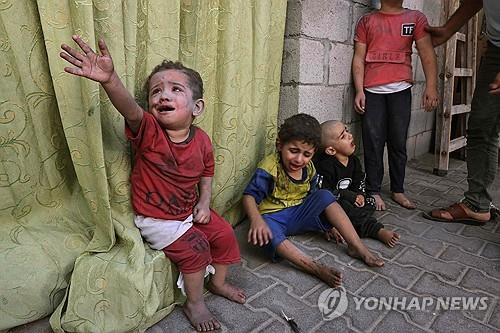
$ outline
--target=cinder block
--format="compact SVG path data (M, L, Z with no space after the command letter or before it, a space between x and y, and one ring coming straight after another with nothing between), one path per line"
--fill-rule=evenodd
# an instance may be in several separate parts
M298 109L300 113L307 113L317 118L321 122L332 119L342 119L344 86L329 87L323 86L299 86L299 107Z
M351 67L353 52L353 46L339 43L332 43L332 45L329 56L329 85L352 83Z
M298 38L285 38L283 51L282 64L281 81L285 84L293 82L299 82L300 58L300 43Z
M414 158L415 156L415 150L416 140L416 136L410 136L412 137L408 137L406 143L407 155L407 159L410 160Z
M412 136L416 135L425 131L426 124L427 120L426 113L423 109L419 109L417 110L413 110L411 114L411 119L408 131L408 136Z
M301 38L299 42L300 47L299 80L300 83L313 84L323 84L324 68L323 61L325 54L324 48L323 44L319 41Z
M412 64L414 81L417 82L425 82L426 80L421 61L420 56L416 53L412 55Z
M433 112L425 112L426 122L425 130L428 131L432 131L434 128L436 121L436 111L431 111Z
M291 83L319 84L323 83L324 69L323 61L325 52L323 44L319 41L302 38L286 38L284 44L284 48L282 66L282 83L286 84Z
M278 116L278 124L280 124L287 118L293 115L298 113L298 100L299 88L296 86L282 86L280 90L280 100Z
M441 25L440 20L441 22L442 10L443 12L442 3L444 1L424 1L421 11L426 15L429 25L433 26L437 26Z
M423 7L424 0L414 0L408 1L404 1L403 6L409 9L417 10L422 11Z
M425 83L422 83L416 82L411 89L412 93L412 104L411 109L414 110L420 109L422 106L422 100L423 92L425 88Z
M340 0L304 0L302 3L302 14L301 33L309 37L324 38L334 41L346 42L349 37L350 33L350 28L352 24L352 18L350 14L350 9L351 5L350 1Z
M300 33L301 24L302 20L302 1L298 0L287 0L287 8L285 28L285 37L292 36L298 36Z
M350 84L345 86L343 104L343 114L342 119L344 123L349 124L353 123L354 122L360 122L361 120L361 116L357 114L355 110L354 109L354 94L355 90L353 86L353 85Z
M432 131L427 131L416 136L416 142L415 147L416 145L415 152L415 157L425 154L431 151L431 149Z

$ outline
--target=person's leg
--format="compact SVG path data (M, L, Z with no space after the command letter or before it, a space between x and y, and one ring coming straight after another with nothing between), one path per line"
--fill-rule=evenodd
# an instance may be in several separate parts
M366 99L366 111L362 118L362 136L364 152L364 162L366 177L366 187L367 193L373 196L376 202L376 210L386 210L385 204L380 195L382 181L384 173L383 154L386 141L387 124L386 103L386 97L382 94L375 94L365 91Z
M194 273L183 273L184 279L184 286L187 298L183 308L185 314L192 325L196 330L202 332L220 329L221 326L217 319L213 316L204 303L203 291L205 268L199 271Z
M296 266L301 270L318 278L324 282L329 286L333 288L339 287L342 282L342 274L338 271L330 267L320 263L304 253L299 249L289 240L286 239L277 246L276 251L279 256L287 260Z
M380 267L384 265L383 260L371 253L361 240L356 232L349 219L338 203L334 202L325 209L325 214L328 221L332 226L336 227L348 245L348 254L356 258L359 258L365 262L368 266L375 267Z
M468 121L466 154L468 177L468 189L465 193L465 198L464 202L468 208L479 213L484 213L484 217L486 217L490 209L491 196L488 190L495 178L498 164L498 142L500 127L500 95L493 95L488 93L489 85L500 71L500 48L489 46L487 51L482 61L477 77L476 85L470 115Z
M226 281L226 278L229 266L225 264L219 264L213 263L215 270L215 274L211 277L210 281L207 285L207 289L211 291L212 293L226 298L237 303L244 304L246 301L246 296L243 290L232 285Z
M391 230L388 230L382 227L378 230L377 234L374 238L379 240L391 248L393 247L399 242L400 236L399 234Z
M263 217L273 233L272 241L268 247L273 255L286 259L303 271L307 273L315 276L331 287L336 287L340 286L342 279L342 274L333 268L320 263L316 261L296 247L292 242L286 239L287 236L301 234L312 231L326 232L332 228L328 223L323 223L319 217L327 206L334 202L335 198L332 193L327 190L322 189L312 193L305 198L302 204L284 209L278 212L269 214L264 214Z
M213 293L226 298L232 301L242 304L246 302L246 296L243 290L232 285L226 281L227 274L229 265L240 262L240 256L239 247L232 226L220 216L215 211L211 210L211 219L209 223L197 225L198 229L202 231L206 236L210 245L212 260L212 265L215 269L215 273L211 278L206 288Z
M162 250L166 256L178 267L179 271L183 273L184 283L184 288L187 299L183 306L184 313L195 329L202 332L215 330L221 327L218 321L207 308L203 296L203 292L204 276L207 265L211 263L210 247L208 241L203 233L193 226L177 240Z
M496 176L498 157L498 143L500 128L500 95L492 95L488 92L490 84L500 70L500 49L489 45L486 54L483 56L478 74L470 113L468 121L466 154L468 177L468 190L464 193L465 199L461 202L452 204L449 208L432 210L429 214L423 214L426 218L442 222L457 222L475 225L484 225L491 217L490 209L491 197L488 190Z
M392 194L392 198L395 202L408 209L416 209L415 204L408 199L404 193L404 183L407 158L406 144L411 115L411 87L402 91L387 95L388 122L387 131L388 162L389 162L390 185Z

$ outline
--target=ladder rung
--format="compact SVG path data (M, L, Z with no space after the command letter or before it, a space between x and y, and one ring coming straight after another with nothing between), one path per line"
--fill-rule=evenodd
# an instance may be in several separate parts
M451 113L452 115L466 113L471 111L471 105L469 104L460 104L458 105L453 105L451 108Z
M463 33L457 32L456 35L457 40L464 42L466 41L466 35Z
M472 77L473 72L472 69L468 68L455 68L454 71L453 75L456 77Z
M465 136L461 136L452 140L450 140L449 147L449 152L452 152L466 146L466 141L467 141Z

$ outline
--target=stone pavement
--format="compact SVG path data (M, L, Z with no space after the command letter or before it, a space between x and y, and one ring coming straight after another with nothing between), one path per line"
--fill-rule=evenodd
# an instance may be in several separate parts
M401 236L400 244L391 249L374 240L364 239L367 246L386 260L384 268L370 268L346 255L345 246L327 242L322 236L310 234L291 238L301 249L321 262L334 266L343 272L348 307L342 316L329 321L324 320L318 306L318 297L329 288L317 279L301 272L284 262L270 263L260 251L246 243L247 222L236 227L242 253L242 265L231 268L229 281L245 289L248 299L246 304L240 305L213 295L206 296L207 305L223 325L221 332L292 332L280 314L281 308L296 320L302 332L415 332L500 332L500 222L500 218L481 227L458 224L452 225L429 221L422 217L422 211L447 205L460 199L466 186L466 165L463 161L450 160L450 170L445 178L432 175L433 156L429 154L408 163L406 193L418 203L418 210L408 211L387 200L388 210L378 214L380 220L386 227L397 231ZM172 313L147 331L148 333L185 332L192 331L180 308L176 308ZM15 329L11 332L50 332L46 320L30 326L25 325L23 330ZM494 185L494 202L500 205L500 172ZM391 310L380 304L381 296L388 302L398 299ZM459 308L454 310L435 307L439 300L441 305ZM331 298L332 309L341 302L339 298ZM388 198L389 190L386 182L382 195ZM467 308L462 301L471 302ZM479 308L472 308L474 301Z

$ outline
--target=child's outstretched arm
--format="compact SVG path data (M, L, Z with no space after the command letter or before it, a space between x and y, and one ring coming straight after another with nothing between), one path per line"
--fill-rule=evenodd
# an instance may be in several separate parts
M68 73L87 78L100 83L103 87L115 108L119 111L126 120L129 126L134 132L139 128L144 112L132 96L124 86L114 69L112 58L106 45L104 40L100 39L98 44L101 55L96 53L78 36L73 34L72 38L79 46L83 53L76 50L65 44L61 44L61 48L66 52L61 52L60 56L75 67L65 67L64 70Z
M424 73L426 80L426 87L423 96L422 105L427 112L433 111L438 105L437 78L437 64L436 55L432 44L431 37L428 35L422 38L421 38L416 41L416 46L418 50Z
M258 207L254 197L250 195L246 194L243 197L242 201L244 209L250 221L250 227L248 235L248 242L257 245L262 246L269 243L272 238L272 234L270 229L267 224L262 217L258 209Z
M366 44L358 42L355 42L354 47L354 53L352 63L352 71L355 89L356 90L354 103L355 111L360 114L365 114L365 102L366 98L364 92L364 74L365 64L366 48Z
M202 224L206 224L210 222L210 207L209 209L210 204L212 184L212 177L202 177L198 186L199 192L199 198L198 202L193 209L193 222Z

